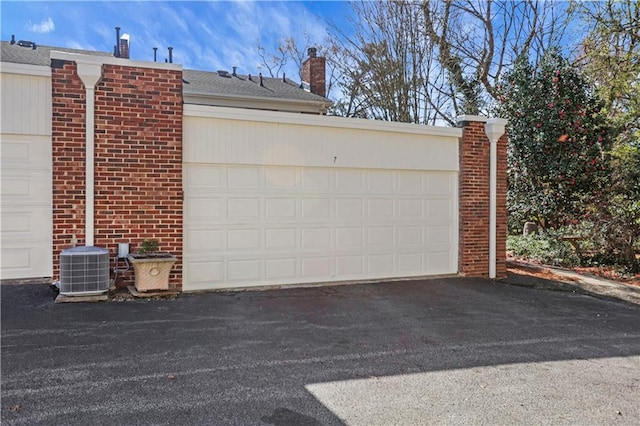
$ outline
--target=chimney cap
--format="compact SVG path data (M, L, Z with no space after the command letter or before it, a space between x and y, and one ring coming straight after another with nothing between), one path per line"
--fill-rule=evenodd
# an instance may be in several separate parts
M317 48L313 47L311 47L307 49L307 53L310 58L315 58L317 55Z

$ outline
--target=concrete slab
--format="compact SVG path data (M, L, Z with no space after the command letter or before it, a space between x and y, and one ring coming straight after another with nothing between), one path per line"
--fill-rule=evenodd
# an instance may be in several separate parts
M306 389L346 424L355 426L441 424L480 425L570 424L630 424L640 419L640 396L628 393L638 386L638 368L640 357L631 357L528 363L409 374L306 385Z
M139 292L133 285L129 285L127 289L128 289L129 293L135 297L140 298L168 298L177 297L179 293L178 291L167 290L157 291L153 291Z
M109 296L105 293L106 294L92 295L83 295L69 296L60 294L59 293L55 299L55 303L86 303L101 302L109 300Z

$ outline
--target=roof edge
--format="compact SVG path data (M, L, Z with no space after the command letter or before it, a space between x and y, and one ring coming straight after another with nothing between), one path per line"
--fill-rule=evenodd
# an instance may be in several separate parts
M37 65L9 62L0 62L0 72L4 73L15 74L38 76L51 77L51 69L49 66Z
M294 106L308 105L325 110L331 106L333 102L329 100L325 101L306 100L302 100L286 98L276 98L256 96L221 94L217 94L197 92L190 92L183 89L183 97L185 103L190 103L188 98L207 100L205 99L218 100L224 100L246 102L253 102L257 101L266 104L288 104Z
M305 114L277 111L251 111L247 109L187 104L183 110L185 117L217 118L246 121L277 122L299 125L312 125L326 127L366 130L372 131L381 130L398 133L405 133L443 137L451 140L451 142L458 143L458 139L462 136L462 128L430 126L412 123L406 123L334 116Z
M104 56L89 55L52 50L50 54L52 59L56 59L76 62L80 62L98 64L116 65L120 66L171 70L182 71L182 65L174 63L163 63L142 61Z

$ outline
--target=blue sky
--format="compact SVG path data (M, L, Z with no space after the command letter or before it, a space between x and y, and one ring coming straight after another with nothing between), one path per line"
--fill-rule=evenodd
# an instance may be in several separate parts
M258 73L260 62L256 46L263 45L267 52L275 52L280 38L292 36L301 47L324 42L330 23L343 27L348 24L349 3L339 1L103 1L8 1L2 0L0 4L1 22L1 39L7 41L15 34L17 40L24 39L44 45L112 52L115 41L115 27L120 25L122 33L128 33L131 38L131 59L153 61L153 47L158 47L158 61L164 61L168 56L167 47L173 46L173 60L189 69L209 70L228 69L236 65L240 73ZM290 65L285 70L289 76L297 76L296 66Z

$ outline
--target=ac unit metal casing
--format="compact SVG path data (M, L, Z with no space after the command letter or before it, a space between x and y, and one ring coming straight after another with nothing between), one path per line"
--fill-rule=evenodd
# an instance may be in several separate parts
M90 246L83 246L62 250L60 257L60 294L73 296L74 295L83 295L100 294L108 291L110 274L109 265L109 251L105 248Z

